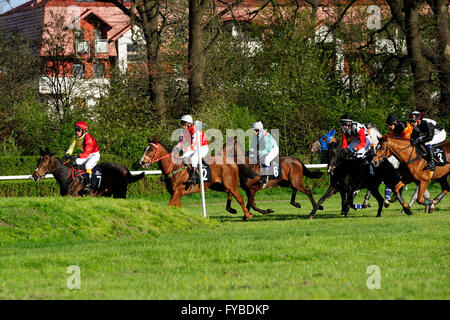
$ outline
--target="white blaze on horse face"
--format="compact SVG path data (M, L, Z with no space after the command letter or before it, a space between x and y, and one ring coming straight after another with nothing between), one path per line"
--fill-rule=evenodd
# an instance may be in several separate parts
M148 151L150 146L146 146L148 147L146 148L140 161L140 165L143 167L147 168L148 166L148 162L144 162L145 159L149 157L146 156L147 151Z

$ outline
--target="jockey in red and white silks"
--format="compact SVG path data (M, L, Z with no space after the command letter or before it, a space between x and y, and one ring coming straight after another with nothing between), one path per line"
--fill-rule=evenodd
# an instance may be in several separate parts
M348 114L344 114L340 119L342 132L342 149L348 149L355 154L356 158L362 159L370 150L371 142L370 143L369 133L366 127L362 124L358 122L352 120ZM353 137L353 139L349 145L348 143L348 138Z
M190 183L195 183L198 176L198 169L199 155L197 146L200 140L200 154L203 159L208 154L209 150L209 142L205 134L201 129L197 131L193 123L193 118L189 115L184 115L181 119L183 130L180 136L179 145L181 148L186 142L190 144L186 147L182 148L183 154L181 157L183 162L187 164L185 160L187 160L194 170L194 174L192 174L187 182Z
M75 126L76 136L72 142L69 148L66 152L66 155L72 156L75 146L84 151L75 157L76 164L80 165L84 165L87 172L91 173L93 169L98 162L100 158L100 154L98 145L96 141L92 135L88 132L88 128L87 124L83 121L78 121Z

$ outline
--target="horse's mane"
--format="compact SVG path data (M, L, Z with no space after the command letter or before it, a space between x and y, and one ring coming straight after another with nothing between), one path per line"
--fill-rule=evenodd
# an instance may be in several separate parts
M383 136L379 130L371 123L368 123L366 126L367 128L371 134L376 134L374 135L378 138L381 138Z

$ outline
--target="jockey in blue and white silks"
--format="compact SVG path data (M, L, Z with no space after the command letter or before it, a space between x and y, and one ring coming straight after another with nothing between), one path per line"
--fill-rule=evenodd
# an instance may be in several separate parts
M279 149L277 141L273 137L267 130L265 130L261 121L258 121L253 124L252 128L254 133L252 137L251 146L249 150L249 154L250 160L260 164L263 168L262 172L264 180L260 181L267 184L268 174L268 170L272 161L277 157L279 153Z

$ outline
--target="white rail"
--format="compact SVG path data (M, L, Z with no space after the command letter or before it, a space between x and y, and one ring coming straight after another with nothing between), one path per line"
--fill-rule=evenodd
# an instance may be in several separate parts
M0 181L5 180L23 180L32 179L32 175L14 175L12 176L0 176ZM145 175L157 175L162 174L162 170L147 170L145 171L131 171L131 174L136 175L145 172ZM306 164L305 166L309 169L327 168L327 164ZM44 178L46 179L53 178L54 178L52 174L46 174Z

